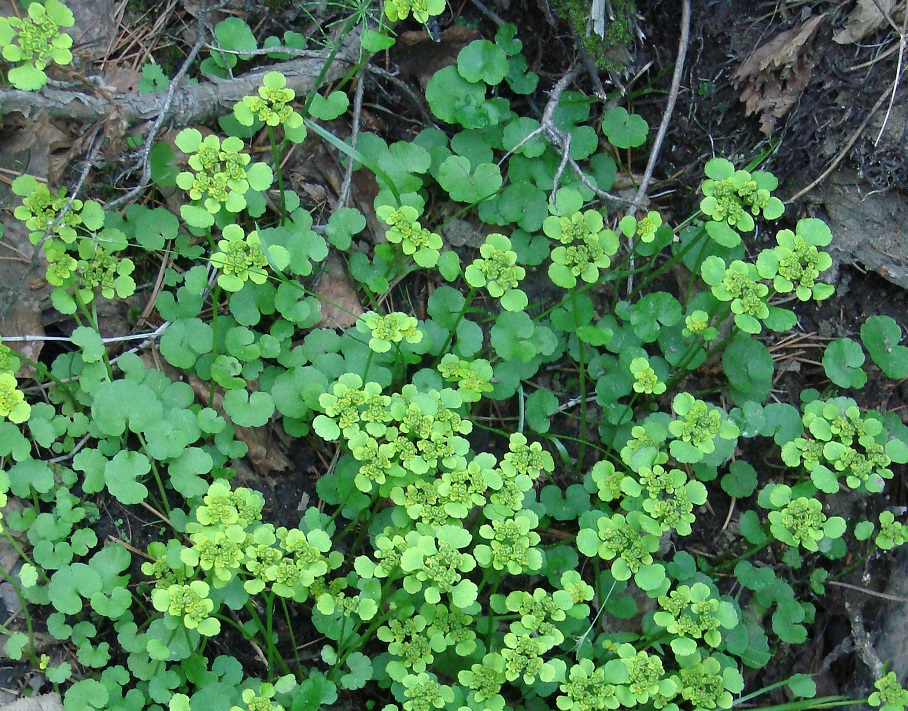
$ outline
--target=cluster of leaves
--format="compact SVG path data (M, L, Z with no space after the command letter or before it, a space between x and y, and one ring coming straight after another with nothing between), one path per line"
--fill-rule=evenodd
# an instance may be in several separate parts
M0 16L0 46L3 59L14 65L8 72L7 78L16 89L34 91L41 89L49 80L44 70L53 63L63 65L70 64L73 58L71 50L73 38L60 29L74 26L74 16L70 9L59 0L43 0L43 2L28 3L26 18Z
M730 709L744 687L744 671L762 669L772 658L771 641L804 642L827 571L818 563L843 559L854 539L887 551L908 541L908 528L890 512L852 526L827 512L842 480L857 496L880 492L895 463L908 462L908 430L895 415L863 411L848 397L805 391L799 406L768 401L774 375L773 358L757 334L791 329L794 313L777 305L791 295L802 301L828 298L829 229L813 218L776 232L776 246L747 261L740 233L783 215L773 176L716 159L707 163L700 213L676 231L657 212L614 219L597 203L597 191L611 189L618 166L600 147L588 97L565 90L551 118L568 143L553 146L537 120L512 111L511 99L537 87L513 26L504 25L493 39L472 41L427 84L428 106L451 131L432 128L392 145L367 132L351 147L317 124L347 111L345 94L311 95L302 108L276 71L220 122L226 137L186 128L176 139L187 168L170 166L166 147L153 159L152 176L157 187L186 191L179 218L162 208L130 207L121 217L21 176L12 186L24 202L15 211L47 254L57 307L78 317L73 350L54 359L44 402L29 402L15 379L21 359L0 345L0 490L28 503L7 517L6 535L27 557L16 586L27 603L48 608L47 632L72 646L84 675L65 662L34 661L54 684L66 684L65 709L313 711L369 684L390 711L656 708L677 711ZM231 483L231 462L248 454L237 428L264 428L278 421L287 436L330 442L336 456L315 485L320 505L307 507L294 527L268 523L262 494ZM319 229L280 175L282 150L307 135L318 134L376 177L375 215L389 228L370 254L353 247L369 221L357 208L340 208ZM155 306L167 324L157 348L163 360L208 390L207 405L198 404L196 390L125 352L113 359L98 331L93 298L132 293L133 255L167 249L173 258ZM732 557L717 563L685 551L714 481L740 502L736 529L753 556L769 546L791 567L813 566L808 583L793 585L775 567ZM168 526L150 545L136 581L129 547L98 541L93 495L103 493L123 506L154 506ZM331 247L343 257L368 309L341 332L323 327L312 280ZM472 207L488 233L465 268L429 207L446 198ZM203 73L225 77L259 45L245 22L231 17L218 24ZM875 316L861 330L863 344L886 377L908 368L897 325ZM615 106L601 116L601 130L615 150L644 146L648 128L642 118ZM727 401L689 393L678 385L712 357L722 363L717 375ZM247 638L264 661L259 680L231 656L216 656L227 633ZM788 482L766 481L741 454L756 449L796 470ZM385 19L427 21L444 3L388 0ZM658 278L679 262L704 280L684 295L655 289ZM890 711L905 705L905 691L890 674L867 701ZM295 634L303 620L324 639L318 658L302 660ZM854 347L843 343L828 364L857 383ZM492 430L485 414L512 403L518 413L513 431ZM6 644L10 657L34 656L34 640L19 631ZM244 153L261 131L273 146L272 165ZM362 34L367 52L389 47L388 27ZM433 286L423 309L413 305L410 274ZM810 680L795 675L788 686L797 697L815 694ZM528 292L542 283L550 307L530 305ZM567 416L580 420L576 443L563 425ZM732 598L727 573L733 567L740 594ZM582 174L564 168L564 146ZM601 414L595 427L586 407L593 401ZM263 43L280 57L277 37Z
M118 225L121 221L116 216L105 212L97 201L69 200L62 188L57 194L51 193L47 186L29 175L21 175L13 181L12 191L23 198L22 204L15 209L15 216L29 227L31 241L42 249L47 261L46 279L54 288L52 295L54 307L63 314L74 314L78 308L84 309L99 295L107 299L131 297L137 285L132 277L135 266L132 260L120 255L128 246L126 234Z

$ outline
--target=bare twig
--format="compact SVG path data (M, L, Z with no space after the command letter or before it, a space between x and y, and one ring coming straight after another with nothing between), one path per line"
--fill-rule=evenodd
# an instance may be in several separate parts
M27 335L23 336L2 337L5 343L19 342L24 343L47 342L73 342L71 337L63 336L40 336ZM112 337L102 337L101 341L105 344L118 343L139 340L152 340L160 336L159 329L154 330L156 331Z
M559 184L567 163L570 157L571 135L567 134L565 138L564 143L561 148L562 152L562 158L553 179L552 194L552 198L553 204L559 188Z
M871 0L886 21L892 28L897 33L901 34L900 30L889 13L881 4L878 0Z
M233 79L202 82L177 88L168 111L164 113L163 121L181 125L189 125L201 123L229 109L246 95L254 94L261 85L262 76L269 71L278 71L285 75L288 87L300 94L308 92L321 72L329 52L317 52L307 56L254 69ZM115 94L112 101L105 98L67 89L52 88L48 85L39 92L0 90L0 113L19 112L28 118L43 116L87 122L113 118L126 127L160 117L165 94ZM335 57L335 61L325 74L325 81L332 81L343 75L352 61L359 34L351 32Z
M156 138L174 100L178 86L194 61L205 42L206 37L207 5L206 0L201 0L198 21L198 36L192 48L171 82L158 115L150 129L143 147L139 155L139 159L142 170L141 178L138 184L124 195L108 203L107 207L112 210L131 201L137 195L146 188L150 181L151 173L149 156Z
M861 124L854 132L840 152L827 168L820 176L807 186L785 201L786 204L791 204L811 191L828 177L845 157L863 132L892 90L897 85L894 80L892 85L883 92Z
M350 142L351 149L356 149L361 120L364 80L363 76L360 76L356 86L354 97L354 106ZM339 194L337 205L338 208L346 207L350 195L352 183L354 161L348 158L344 177Z
M499 162L499 166L509 157L521 147L541 134L562 153L562 161L559 167L558 177L562 174L565 163L570 166L583 184L591 190L611 208L621 204L631 204L635 202L603 190L591 182L578 163L569 155L570 143L570 136L555 125L554 120L554 113L560 101L561 96L566 88L579 72L576 67L572 67L556 84L552 90L540 121L540 126L531 132L515 146L507 152ZM552 200L556 191L552 190Z
M627 214L634 215L645 197L662 147L679 93L684 70L690 35L691 7L691 0L684 0L682 8L681 34L673 74L670 92L660 125L653 143L648 162L634 201Z
M908 598L893 595L886 593L879 592L858 586L842 582L832 580L825 583L827 584L836 586L863 593L864 594L895 602L908 603Z
M898 55L895 78L894 79L888 108L879 132L874 143L875 148L878 144L888 123L893 107L902 73L906 43L906 32L908 32L908 9L904 12L903 23L901 30L895 26L891 18L884 11L884 16L899 34ZM881 12L883 12L882 8L879 4L878 0L874 0Z
M851 623L852 633L852 637L856 648L865 664L869 667L876 678L882 678L883 664L873 648L871 639L865 628L863 618L861 612L855 609L851 603L846 600L845 604L845 608Z
M506 23L502 18L489 8L480 0L471 0L474 6L488 18L499 27L500 27Z
M410 99L419 110L424 121L431 127L435 127L434 118L426 106L425 101L412 90L406 83L390 72L369 63L364 67L365 71L385 79L390 82Z

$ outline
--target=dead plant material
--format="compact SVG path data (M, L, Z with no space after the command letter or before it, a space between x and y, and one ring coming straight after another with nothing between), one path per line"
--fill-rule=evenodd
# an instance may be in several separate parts
M899 3L895 0L858 0L855 8L846 19L844 28L833 35L833 41L839 44L855 44L881 27L895 17L900 22L906 10L907 3Z
M826 14L822 14L814 17L790 30L780 33L768 42L754 50L738 69L735 75L736 82L746 84L739 99L746 104L746 116L759 112L761 119L761 131L769 136L778 119L785 115L798 101L808 84L812 70L810 59L815 35Z
M265 477L272 471L284 471L290 467L290 461L282 450L278 438L270 436L269 428L263 427L250 428L235 426L235 438L248 446L247 458L258 476ZM211 407L223 416L223 394L216 392L212 401L210 397L210 384L195 375L190 375L185 379L191 387L199 403L206 407ZM174 367L158 361L151 352L139 354L146 368L160 370L176 381L184 379Z
M425 30L408 31L401 34L391 56L398 65L400 79L407 81L415 79L424 90L432 76L442 68L456 64L458 55L461 49L474 40L480 38L480 34L472 28L457 26L453 26L441 32L441 41L436 43Z
M353 325L364 311L353 285L351 278L343 262L336 254L332 253L326 261L325 268L316 288L316 293L322 302L322 316L317 328L348 328Z
M247 457L258 476L265 476L272 471L285 471L290 465L289 460L281 450L278 442L270 438L267 428L257 427L251 428L235 426L235 437L247 445L248 449ZM213 401L209 398L209 383L202 380L196 376L190 374L188 381L198 399L203 405L213 407L218 413L223 414L223 394L215 393Z

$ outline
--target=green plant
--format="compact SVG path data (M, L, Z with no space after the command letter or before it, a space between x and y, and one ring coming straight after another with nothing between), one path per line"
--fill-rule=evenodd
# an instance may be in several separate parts
M60 29L74 26L74 16L67 6L58 0L45 0L41 2L33 2L28 5L27 18L5 17L0 18L0 46L5 60L16 65L7 74L11 84L18 89L29 91L40 90L48 81L45 70L52 62L63 66L72 62L72 38Z
M70 349L44 368L0 345L0 498L18 496L24 508L8 513L2 533L26 561L12 585L29 609L46 608L6 642L12 659L26 657L63 691L65 709L299 711L362 698L412 710L595 709L644 706L673 711L727 709L770 689L741 694L780 647L805 642L825 580L849 551L859 556L905 544L907 526L889 511L851 526L828 505L844 484L856 497L878 494L908 456L908 434L898 417L865 409L838 392L803 391L794 403L768 401L776 378L772 354L759 336L792 329L796 316L782 303L827 299L829 229L813 218L777 231L775 245L747 258L740 234L783 215L772 174L714 159L706 164L700 209L678 226L654 210L641 219L606 213L595 190L611 190L617 168L610 154L643 145L649 127L621 106L594 117L592 99L568 90L549 111L583 176L570 169L537 120L518 114L507 97L536 88L512 26L471 44L426 87L427 103L447 130L429 128L398 144L361 132L354 149L319 124L348 110L345 93L311 94L297 111L283 75L268 71L259 92L236 103L227 138L187 128L176 137L189 166L180 172L164 158L152 174L157 188L186 191L179 215L135 204L119 215L21 176L12 187L23 203L14 211L44 250L57 309L77 316ZM378 183L374 214L387 226L386 241L362 252L366 214L342 207L318 226L279 171L284 148L304 135L336 147ZM263 493L237 483L233 461L249 454L249 432L277 426L289 439L322 455L313 501L291 520L277 520ZM96 298L131 295L149 252L169 255L155 307L164 322L156 354L181 375L172 377L100 336ZM861 341L841 339L823 358L833 386L859 389L871 378L896 377L904 361L896 325L875 316L861 329ZM345 261L365 310L345 329L319 328L325 299L314 286L331 248ZM233 17L215 27L216 44L202 71L225 75L259 45L250 27ZM709 515L707 502L726 495L738 500L726 550L710 558L685 543ZM148 542L99 540L96 495L144 518ZM442 239L444 208L452 204L488 226L480 247L456 253ZM80 666L38 658L33 640L36 626L71 647ZM890 710L904 704L904 690L890 673L867 701ZM427 20L441 6L385 3L384 18ZM842 701L817 699L810 681L796 675L785 683L805 708ZM21 364L32 365L47 394L40 401L15 380ZM260 130L272 147L270 167L243 152ZM691 288L678 290L660 277L680 263L692 272ZM366 50L386 45L387 26L363 36ZM131 566L137 545L147 549L141 566ZM599 153L599 123L611 148ZM883 375L867 366L861 343ZM311 636L321 648L301 654Z

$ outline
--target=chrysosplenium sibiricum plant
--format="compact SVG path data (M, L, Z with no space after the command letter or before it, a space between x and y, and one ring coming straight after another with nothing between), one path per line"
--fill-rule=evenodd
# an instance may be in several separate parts
M8 80L17 89L28 91L40 90L47 82L48 78L44 70L51 64L66 65L72 62L72 38L60 29L72 27L75 23L73 14L69 8L58 0L45 0L28 4L26 17L0 17L0 46L3 59L15 65L8 72Z
M649 124L620 105L605 110L570 86L545 111L565 140L552 146L537 118L519 114L539 84L512 25L470 43L430 80L424 96L438 123L394 144L361 129L354 145L328 130L350 105L343 83L330 93L296 96L284 75L263 66L259 85L219 122L227 135L197 126L178 133L176 166L167 165L168 146L154 147L153 193L120 213L22 175L14 180L15 213L46 260L54 308L74 321L66 347L36 363L0 344L0 504L14 498L0 531L24 562L12 580L27 624L7 623L5 653L63 692L65 710L294 711L375 704L384 711L582 711L632 709L715 711L761 701L763 667L789 664L788 650L808 640L827 582L873 555L878 563L908 540L903 512L875 509L888 482L908 459L908 430L896 413L868 410L859 396L864 384L908 377L908 353L897 321L877 315L822 354L823 391L803 390L775 362L771 346L797 325L796 312L829 298L830 229L813 218L787 222L771 173L713 158L706 164L698 210L677 222L656 198L645 214L609 209L598 197L638 163ZM312 210L281 172L289 147L309 134L375 177L374 220L357 207ZM154 284L159 327L139 356L107 333L97 301L143 293ZM261 51L253 30L233 16L218 24L200 75L225 77ZM57 0L29 4L29 22L0 24L6 60L38 29L50 53L64 19ZM427 22L445 9L442 1L387 0L384 20ZM808 676L789 677L784 708L841 705L840 697L818 699ZM901 711L908 699L899 679L887 672L866 701L887 711ZM294 475L240 476L241 461L280 466L285 445ZM395 43L386 24L361 33L364 58ZM304 37L291 32L261 43L271 57L304 47ZM60 641L67 654L38 656L39 632ZM757 251L748 236L758 225L773 246ZM281 500L289 485L303 488L300 506ZM666 275L683 266L690 278L680 286ZM109 521L113 509L142 526Z

